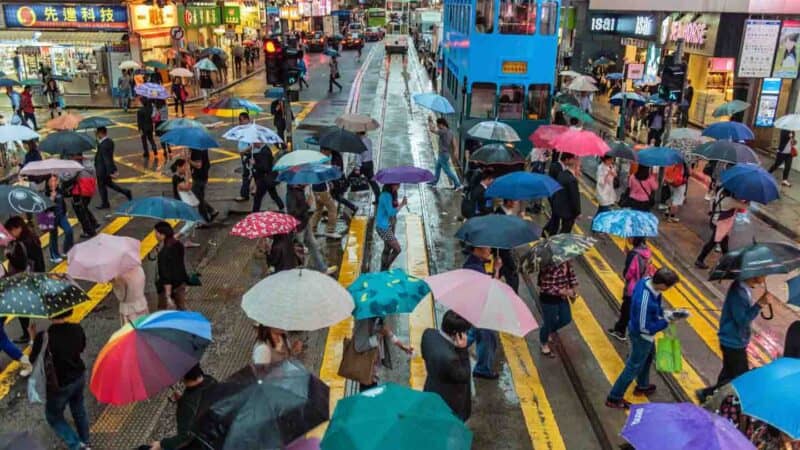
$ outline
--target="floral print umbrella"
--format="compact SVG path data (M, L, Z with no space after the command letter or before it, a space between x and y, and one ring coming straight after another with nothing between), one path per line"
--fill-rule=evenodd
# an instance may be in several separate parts
M12 315L33 318L50 318L70 309L90 299L87 294L74 283L71 278L63 274L47 273L20 273L0 280L0 315Z
M519 259L522 270L528 273L536 273L540 268L552 265L559 265L581 255L596 244L596 240L590 237L576 234L565 233L556 235L546 239L543 239L519 246L514 249L515 254Z
M389 314L400 314L412 312L418 303L431 292L429 286L422 280L408 274L400 269L393 269L389 271L361 274L347 289L353 297L355 305L353 316L357 320L375 317L383 317Z
M593 222L592 231L609 234L624 238L635 237L654 237L658 236L658 218L652 213L644 212L628 209L620 209L601 213L596 216Z
M297 219L290 215L281 213L268 211L250 214L242 220L235 224L230 233L231 235L243 237L250 239L256 239L268 237L280 234L284 234L292 232L300 223Z

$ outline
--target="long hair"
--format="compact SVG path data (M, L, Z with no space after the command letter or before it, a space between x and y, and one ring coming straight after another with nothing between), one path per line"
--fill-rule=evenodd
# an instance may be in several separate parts
M22 217L18 216L12 216L4 222L4 227L8 230L16 228L21 228L21 232L19 236L16 240L24 243L29 242L34 242L38 243L39 239L28 224Z
M639 165L634 175L637 180L644 181L648 179L651 175L651 169L649 166Z
M162 221L155 224L154 228L156 232L165 236L164 242L165 246L178 242L174 236L175 232L173 228L167 221Z

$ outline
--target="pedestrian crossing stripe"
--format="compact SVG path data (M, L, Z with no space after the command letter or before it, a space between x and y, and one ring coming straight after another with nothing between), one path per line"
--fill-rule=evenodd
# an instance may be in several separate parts
M410 361L410 373L409 384L412 389L422 390L426 377L426 369L421 353L421 338L425 329L436 327L434 316L434 307L432 295L429 294L418 304L409 316L409 329L410 345L415 349ZM405 220L407 245L406 251L407 259L407 271L409 275L423 279L429 276L429 268L424 229L421 217L415 214L404 215Z

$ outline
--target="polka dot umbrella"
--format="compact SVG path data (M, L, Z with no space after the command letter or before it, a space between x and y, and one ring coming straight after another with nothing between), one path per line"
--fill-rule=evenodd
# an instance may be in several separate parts
M294 231L300 223L297 219L290 215L276 212L267 211L250 214L242 220L235 224L230 233L231 235L243 237L250 239L256 239L268 237L280 234L285 234Z
M87 295L68 275L51 273L20 273L0 280L0 315L11 315L34 318L48 318L58 315L90 299Z

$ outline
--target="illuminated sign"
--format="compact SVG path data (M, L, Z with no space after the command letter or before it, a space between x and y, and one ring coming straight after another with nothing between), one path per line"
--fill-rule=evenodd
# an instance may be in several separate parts
M186 28L194 28L208 26L217 26L221 24L221 16L219 8L216 6L178 6L179 25Z
M177 8L173 5L167 5L162 8L151 5L140 4L138 5L130 5L131 11L131 28L133 31L146 30L156 28L170 28L178 26L178 21Z
M682 39L687 44L701 46L706 42L706 33L708 29L708 24L700 21L693 21L691 22L673 22L670 31L670 41L677 41Z
M644 14L640 15L624 14L592 14L589 21L591 31L605 34L624 35L634 36L648 38L654 38L657 33L657 22L654 15Z
M53 4L34 4L30 5L3 5L6 28L91 28L97 30L120 30L127 29L128 23L128 16L126 7L117 5L75 5Z
M239 6L230 6L226 5L222 7L223 11L223 24L233 25L237 25L241 23L241 11Z
M527 62L523 61L502 61L502 73L505 74L522 75L527 74Z

